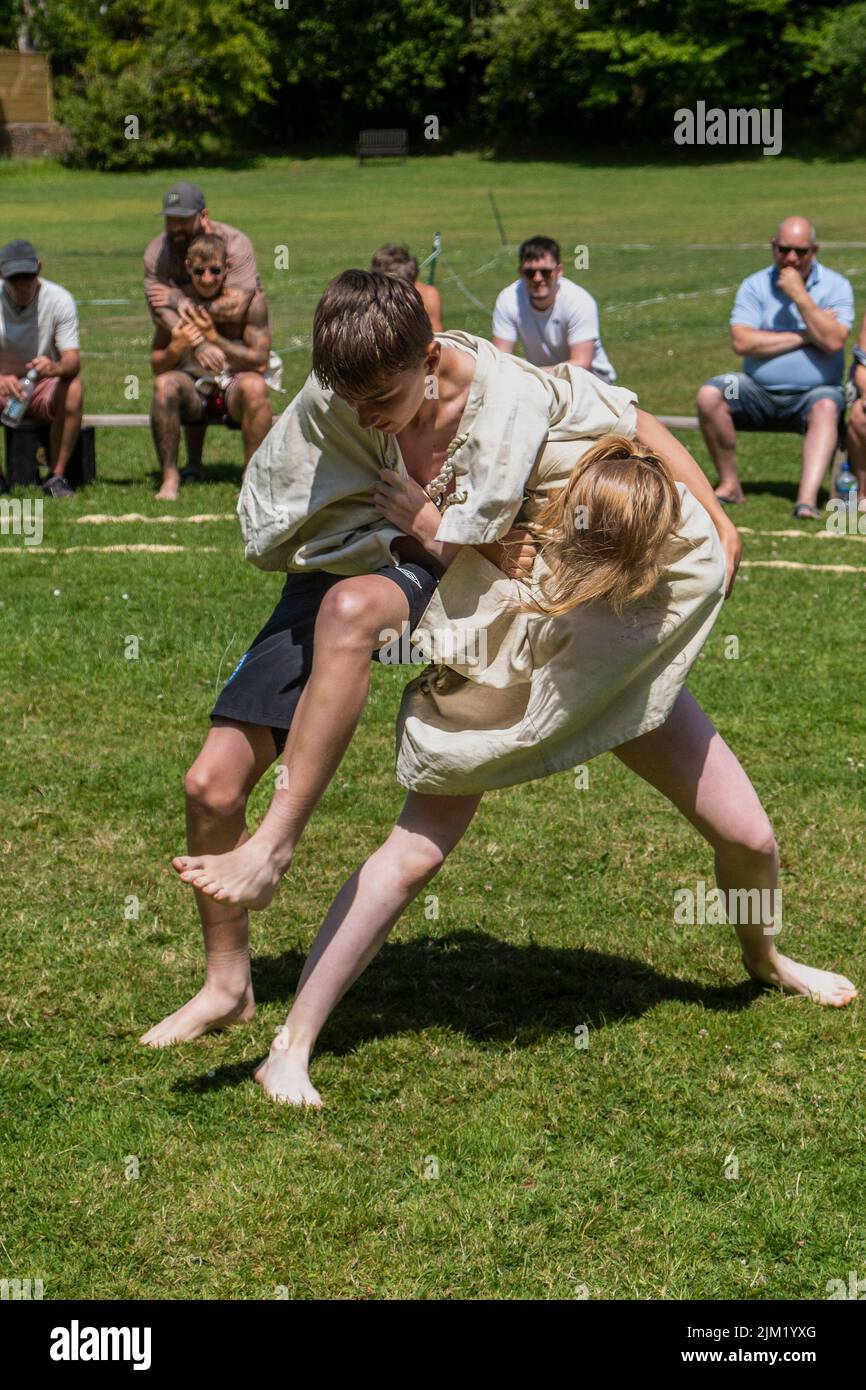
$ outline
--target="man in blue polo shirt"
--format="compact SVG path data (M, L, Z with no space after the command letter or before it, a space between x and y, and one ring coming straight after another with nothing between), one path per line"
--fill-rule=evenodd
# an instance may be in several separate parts
M733 351L743 357L743 371L713 377L701 387L696 400L701 431L720 476L715 495L726 504L746 501L736 466L736 430L789 430L804 433L802 471L794 517L818 519L817 493L835 451L843 405L844 343L854 319L853 291L847 279L818 262L815 228L804 217L792 216L781 222L772 243L774 264L744 279L738 290L730 320Z

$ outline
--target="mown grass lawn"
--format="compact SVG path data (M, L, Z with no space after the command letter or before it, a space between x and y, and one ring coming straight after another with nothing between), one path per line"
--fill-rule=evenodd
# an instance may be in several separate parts
M387 831L402 800L393 776L393 725L406 672L380 668L361 730L309 831L277 902L254 922L256 1022L158 1055L137 1047L138 1034L198 988L201 950L192 900L167 864L183 842L182 775L199 745L214 694L272 607L280 580L243 564L233 511L239 477L237 438L211 432L206 451L212 481L186 490L168 514L154 502L149 437L144 431L99 435L99 482L68 504L47 506L42 547L2 536L3 849L2 1277L43 1278L46 1298L543 1298L690 1298L824 1298L827 1280L864 1272L862 1076L866 1050L861 1004L838 1013L758 991L743 979L730 928L673 924L674 890L712 879L712 856L695 834L610 756L593 762L586 791L569 774L493 795L433 887L439 911L419 900L324 1032L313 1072L328 1108L304 1114L271 1105L250 1077L287 1010L306 949L339 882ZM313 306L326 280L346 264L364 264L380 241L405 238L423 255L439 229L448 263L439 270L447 324L485 333L495 293L512 276L515 243L538 230L590 248L590 270L579 277L599 299L606 350L648 409L687 413L702 378L733 366L725 323L738 279L766 262L766 242L779 216L800 210L817 222L828 263L850 275L864 310L863 163L828 166L777 159L715 166L601 167L487 162L465 157L356 168L350 160L268 162L255 169L201 174L213 213L253 235L292 392L305 375ZM746 564L690 685L744 762L773 818L783 854L784 950L866 981L862 901L864 831L863 632L866 544L789 520L798 469L796 439L752 436L741 449L750 502L741 512ZM80 302L89 410L147 410L147 332L138 262L171 175L101 176L15 167L5 174L1 237L29 236ZM510 242L501 249L486 190L494 189ZM290 270L273 269L276 246L289 246ZM141 380L138 404L123 394L130 373ZM125 659L129 636L139 637L139 660ZM589 1025L589 1048L574 1046L579 1026Z

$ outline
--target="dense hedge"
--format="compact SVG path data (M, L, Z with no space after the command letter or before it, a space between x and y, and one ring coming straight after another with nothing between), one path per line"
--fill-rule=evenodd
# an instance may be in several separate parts
M866 136L866 2L815 5L804 0L388 0L133 0L30 0L29 38L52 55L60 116L73 130L78 161L105 168L142 167L165 161L350 144L360 126L372 124L408 125L415 148L424 148L425 117L437 117L441 148L469 145L561 153L672 145L674 110L703 100L709 105L783 108L785 147L859 152ZM12 43L20 27L21 0L0 0L0 43ZM129 115L137 116L138 138L130 137Z

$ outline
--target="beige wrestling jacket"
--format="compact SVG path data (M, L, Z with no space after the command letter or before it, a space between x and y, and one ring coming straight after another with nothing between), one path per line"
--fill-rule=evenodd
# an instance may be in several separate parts
M549 490L564 483L584 449L607 432L635 435L635 395L569 363L548 374L469 335L454 331L437 335L441 343L469 351L477 359L467 404L448 454L465 500L445 509L436 538L466 546L446 572L412 639L420 655L435 666L407 686L398 723L397 779L408 788L442 794L465 794L513 784L575 765L663 723L718 612L723 595L726 564L710 517L682 486L683 517L680 535L671 539L668 569L651 597L619 618L603 603L552 619L519 610L527 588L504 575L470 547L504 536L519 515L532 520ZM374 487L382 465L405 472L395 438L360 428L350 407L310 378L250 461L238 505L247 558L264 569L322 569L346 575L364 573L396 561L390 546L398 534L373 507ZM539 558L530 583L537 586L545 572Z

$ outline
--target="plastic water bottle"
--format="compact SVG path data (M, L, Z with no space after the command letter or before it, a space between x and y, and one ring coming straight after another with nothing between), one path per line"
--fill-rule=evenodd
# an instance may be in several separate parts
M836 495L845 502L849 501L852 495L856 496L858 488L857 480L846 457L842 462L835 483Z
M31 368L21 382L22 390L22 396L19 400L13 396L9 400L1 417L2 424L10 428L17 428L24 418L38 378L37 370Z

